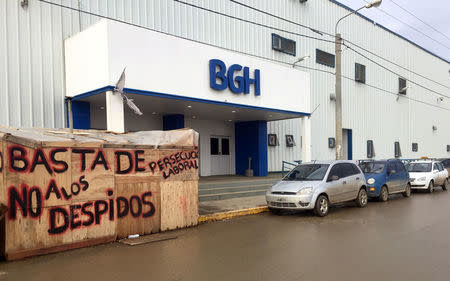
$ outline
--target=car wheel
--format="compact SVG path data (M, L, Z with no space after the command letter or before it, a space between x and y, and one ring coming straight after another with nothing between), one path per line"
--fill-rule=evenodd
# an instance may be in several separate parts
M449 179L445 179L444 184L443 182L442 188L443 190L447 190L448 180Z
M317 199L315 204L314 211L315 214L320 217L323 217L327 215L329 210L329 202L328 198L324 195L320 195Z
M269 208L270 212L275 215L280 215L282 214L282 210L281 209Z
M356 201L357 206L361 208L366 206L368 201L368 198L366 190L363 188L361 188L358 194L358 198L357 196Z
M434 190L434 182L432 181L431 180L428 186L427 192L430 193L432 193Z
M384 202L386 202L388 199L389 193L388 195L388 190L386 186L382 186L382 187L380 191L379 198L378 196L379 201Z
M406 188L404 192L402 193L403 197L410 197L411 195L411 187L409 183L408 183Z

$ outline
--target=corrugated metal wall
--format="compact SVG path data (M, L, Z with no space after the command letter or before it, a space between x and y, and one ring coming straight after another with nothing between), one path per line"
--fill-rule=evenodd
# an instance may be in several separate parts
M21 8L19 0L0 0L0 124L16 126L64 127L64 80L62 47L64 39L97 21L99 17L83 14L36 0L29 0L29 7ZM334 90L334 69L315 63L315 48L334 53L334 44L318 41L240 21L205 11L169 0L48 0L54 3L70 6L77 9L79 4L82 10L130 22L168 33L235 50L289 63L294 62L297 58L271 50L271 32L297 41L297 56L311 55L311 59L301 62L301 66L311 67L331 73L302 69L311 73L311 109L318 107L312 118L312 159L334 159L334 150L327 148L327 138L334 136L334 104L328 97ZM397 102L395 95L343 78L343 128L353 129L353 144L354 158L365 158L367 139L374 140L377 158L393 157L395 141L400 141L403 157L438 156L450 156L445 150L445 145L450 144L449 111L440 109L401 97ZM361 45L380 55L450 87L449 64L431 55L393 34L357 16L352 16L342 22L339 27L343 37ZM297 0L240 0L246 4L296 22L302 23L333 34L335 21L349 11L327 0L318 0L301 3ZM331 37L319 35L309 30L238 5L227 0L185 0L190 3L237 17L282 29L326 39ZM343 55L343 75L354 78L354 62L366 65L366 83L394 93L398 91L398 77L344 48ZM434 105L450 108L450 99L445 98L443 102L438 101L438 95L415 85L410 84L407 97L427 102ZM450 96L450 90L378 59L373 59L407 78L433 90ZM300 159L299 137L293 155L286 150L269 150L270 170L279 170L281 160ZM281 140L288 131L300 136L300 120L289 120L269 124L269 130L279 131ZM411 142L419 142L419 153L411 152ZM438 127L437 132L431 129L434 124Z

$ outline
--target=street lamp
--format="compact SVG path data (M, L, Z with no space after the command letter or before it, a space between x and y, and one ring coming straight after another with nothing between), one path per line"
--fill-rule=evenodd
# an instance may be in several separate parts
M369 8L376 7L380 6L382 0L375 0L360 8L349 13L338 20L335 26L335 47L336 65L335 86L336 100L335 105L336 139L336 160L342 159L342 99L341 70L341 59L342 49L341 47L342 43L342 39L341 34L337 32L338 25L343 19L365 8Z
M310 58L310 55L306 55L300 58L296 61L293 63L292 67L295 67L296 64L306 59Z

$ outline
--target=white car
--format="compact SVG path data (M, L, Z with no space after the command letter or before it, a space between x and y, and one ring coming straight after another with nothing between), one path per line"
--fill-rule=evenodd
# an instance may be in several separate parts
M442 163L438 161L425 160L415 161L410 163L408 170L410 177L411 189L421 189L426 190L430 193L434 191L434 187L441 186L443 190L447 190L448 180L449 175L447 170L443 167Z

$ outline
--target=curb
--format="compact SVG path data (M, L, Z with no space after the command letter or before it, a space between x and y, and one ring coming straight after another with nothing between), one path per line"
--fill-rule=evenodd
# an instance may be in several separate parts
M211 214L205 215L200 215L198 219L198 224L203 223L229 219L237 217L256 214L269 211L268 207L266 206L261 206L263 207L259 207L244 209L230 211Z

